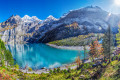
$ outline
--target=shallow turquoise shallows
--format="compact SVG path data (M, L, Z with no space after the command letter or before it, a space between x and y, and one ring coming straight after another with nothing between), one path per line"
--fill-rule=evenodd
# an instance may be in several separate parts
M32 44L23 44L9 45L5 46L8 47L6 48L10 50L14 58L16 64L17 63L21 68L25 68L26 65L32 68L33 69L40 69L44 67L49 68L53 68L61 66L61 65L70 63L75 61L75 58L78 56L80 56L81 59L83 59L84 53L83 51L67 50L53 48L44 44L40 43L36 43Z

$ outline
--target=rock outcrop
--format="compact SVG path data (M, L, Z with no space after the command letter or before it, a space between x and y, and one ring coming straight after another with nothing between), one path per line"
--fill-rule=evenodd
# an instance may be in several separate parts
M89 6L87 7L75 10L72 10L70 11L59 19L54 18L52 15L51 15L44 20L41 20L36 17L37 16L30 17L27 15L26 15L22 18L19 16L18 15L14 16L14 15L9 18L9 19L4 22L0 23L0 36L3 41L7 43L22 43L39 42L48 42L56 40L58 40L70 37L77 36L82 34L95 33L104 33L109 25L110 26L111 26L113 33L117 33L119 22L120 24L120 15L110 13L101 9L100 7L94 6L96 7Z

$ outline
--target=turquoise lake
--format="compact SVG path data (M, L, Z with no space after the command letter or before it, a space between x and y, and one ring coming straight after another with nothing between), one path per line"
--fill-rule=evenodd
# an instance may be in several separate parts
M81 59L83 59L84 53L83 51L70 50L60 49L53 48L44 44L40 43L35 43L31 44L31 43L29 44L21 44L11 45L7 45L6 48L10 50L16 63L21 67L19 68L25 68L26 65L32 68L33 69L40 69L44 67L49 68L53 68L61 66L61 65L70 63L75 61L75 58L78 56L80 56Z

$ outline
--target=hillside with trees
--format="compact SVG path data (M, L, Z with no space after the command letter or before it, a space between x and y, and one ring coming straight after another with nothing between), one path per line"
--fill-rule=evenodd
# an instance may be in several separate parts
M91 33L87 35L80 35L76 37L72 37L60 40L56 40L56 41L49 42L49 44L53 44L59 46L77 46L90 45L90 43L94 40L99 39L97 40L101 40L104 35L105 34L99 34Z
M108 29L106 33L102 36L103 40L102 44L99 43L97 39L91 41L89 45L90 46L89 57L90 62L88 62L84 61L88 59L85 58L86 50L86 46L87 45L83 44L84 48L84 59L82 60L80 59L80 55L78 56L76 56L75 64L68 65L66 68L66 69L61 70L60 67L52 69L49 69L49 73L40 73L42 74L29 73L27 72L32 72L32 70L30 67L26 72L22 72L19 67L18 65L13 64L14 61L11 54L8 50L6 50L4 42L0 40L0 50L1 48L0 54L1 52L0 61L1 59L0 68L0 79L11 80L18 80L16 79L23 80L90 80L119 80L120 78L119 73L120 75L120 48L114 49L112 32L111 31L110 27L108 27ZM116 36L117 43L119 46L119 37L120 31ZM73 69L70 67L76 66L77 64L77 67ZM90 35L94 36L92 34ZM87 37L88 38L88 35Z

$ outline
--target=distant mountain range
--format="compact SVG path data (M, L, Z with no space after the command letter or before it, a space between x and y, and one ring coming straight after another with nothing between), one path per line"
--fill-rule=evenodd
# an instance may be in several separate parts
M48 42L56 40L58 40L70 37L77 36L82 34L95 33L104 33L109 25L111 26L113 33L117 33L119 22L120 24L120 15L118 14L113 14L103 10L99 7L98 6L92 7L94 6L87 6L89 7L81 8L76 10L72 10L62 16L58 19L55 18L51 15L44 20L41 20L39 19L35 16L29 17L31 16L26 15L22 18L18 15L12 16L4 22L0 23L0 35L2 40L7 43L22 43L39 42Z

